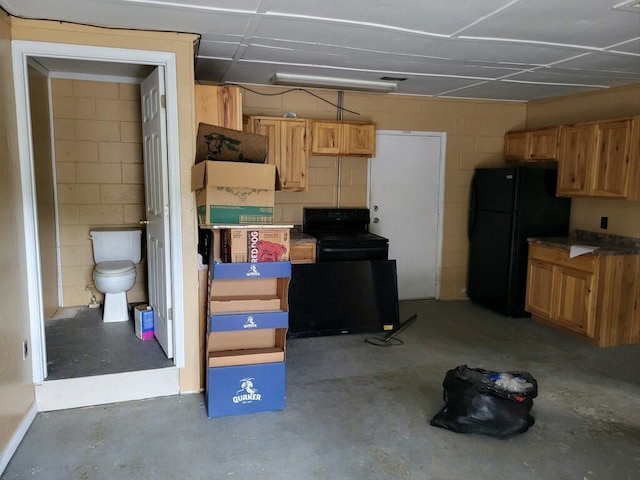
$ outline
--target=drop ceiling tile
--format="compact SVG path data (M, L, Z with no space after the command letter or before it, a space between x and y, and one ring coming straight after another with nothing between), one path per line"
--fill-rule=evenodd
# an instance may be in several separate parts
M360 26L328 25L313 21L298 21L294 23L276 19L265 19L259 25L250 43L263 43L269 39L276 39L280 42L293 42L315 44L352 50L355 54L361 51L368 52L382 52L396 54L409 54L422 56L463 60L469 60L537 65L542 65L576 55L576 49L541 45L532 45L457 39L444 39L426 36L402 34L374 30Z
M529 82L554 83L562 83L579 85L604 86L614 86L632 83L640 80L639 76L622 72L612 72L588 70L583 70L553 67L539 69L510 76L508 80Z
M637 75L638 82L640 79L640 57L628 55L613 54L604 52L594 52L583 56L554 64L556 66L563 68L571 68L575 69L612 72L623 72Z
M457 91L450 91L443 94L449 97L472 98L495 100L502 100L525 101L573 94L596 90L590 87L577 87L561 85L548 85L508 82L504 81L496 81L476 85Z
M403 3L396 0L327 0L320 2L293 0L271 0L267 14L270 15L285 12L294 16L332 19L337 22L341 21L374 24L399 30L406 29L443 35L450 35L481 17L507 5L511 0L467 0L458 3L447 0L436 0L407 2Z
M484 20L464 31L465 36L500 38L596 47L602 48L625 41L638 36L639 32L640 15L610 8L618 2L597 0L537 0L516 2L511 6L493 17Z

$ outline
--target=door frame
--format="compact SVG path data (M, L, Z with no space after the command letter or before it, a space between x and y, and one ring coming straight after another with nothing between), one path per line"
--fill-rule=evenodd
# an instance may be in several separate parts
M438 195L436 235L436 267L435 290L435 300L440 298L442 272L443 240L443 236L445 189L446 144L447 138L447 132L416 131L394 130L377 130L376 135L386 135L416 137L435 137L440 139L440 148L438 162L439 177L438 180ZM377 160L374 156L368 160L367 203L368 208L372 208L371 201L371 164Z
M178 128L177 71L175 53L169 52L138 50L80 45L12 40L12 54L20 166L21 189L23 202L23 222L25 238L26 264L28 283L28 306L30 325L31 360L34 385L43 382L46 372L46 348L44 324L44 312L39 251L34 163L31 139L32 135L29 103L28 62L31 57L45 57L156 66L163 66L166 91L167 143L168 161L169 199L170 259L172 271L171 286L174 324L174 361L177 369L185 366L182 249L181 227L182 221L181 215L180 164Z

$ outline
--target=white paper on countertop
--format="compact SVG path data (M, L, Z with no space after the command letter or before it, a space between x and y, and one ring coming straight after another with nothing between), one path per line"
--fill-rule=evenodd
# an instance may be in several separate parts
M594 251L598 248L597 246L581 245L571 245L570 250L569 257L572 258L577 257L577 256L590 253Z

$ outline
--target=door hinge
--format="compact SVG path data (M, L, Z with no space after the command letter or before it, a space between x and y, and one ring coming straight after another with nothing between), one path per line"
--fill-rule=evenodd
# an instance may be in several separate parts
M166 95L162 94L164 95L161 95L160 100L161 108L166 108Z
M167 314L168 320L172 321L173 319L173 310L171 306L168 310Z

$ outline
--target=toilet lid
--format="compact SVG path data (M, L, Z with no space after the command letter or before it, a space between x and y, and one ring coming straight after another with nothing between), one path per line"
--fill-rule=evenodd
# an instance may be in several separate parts
M104 275L119 275L123 274L128 273L133 270L135 270L135 266L133 262L126 260L118 260L116 261L107 261L98 263L95 267L94 272L95 274Z

